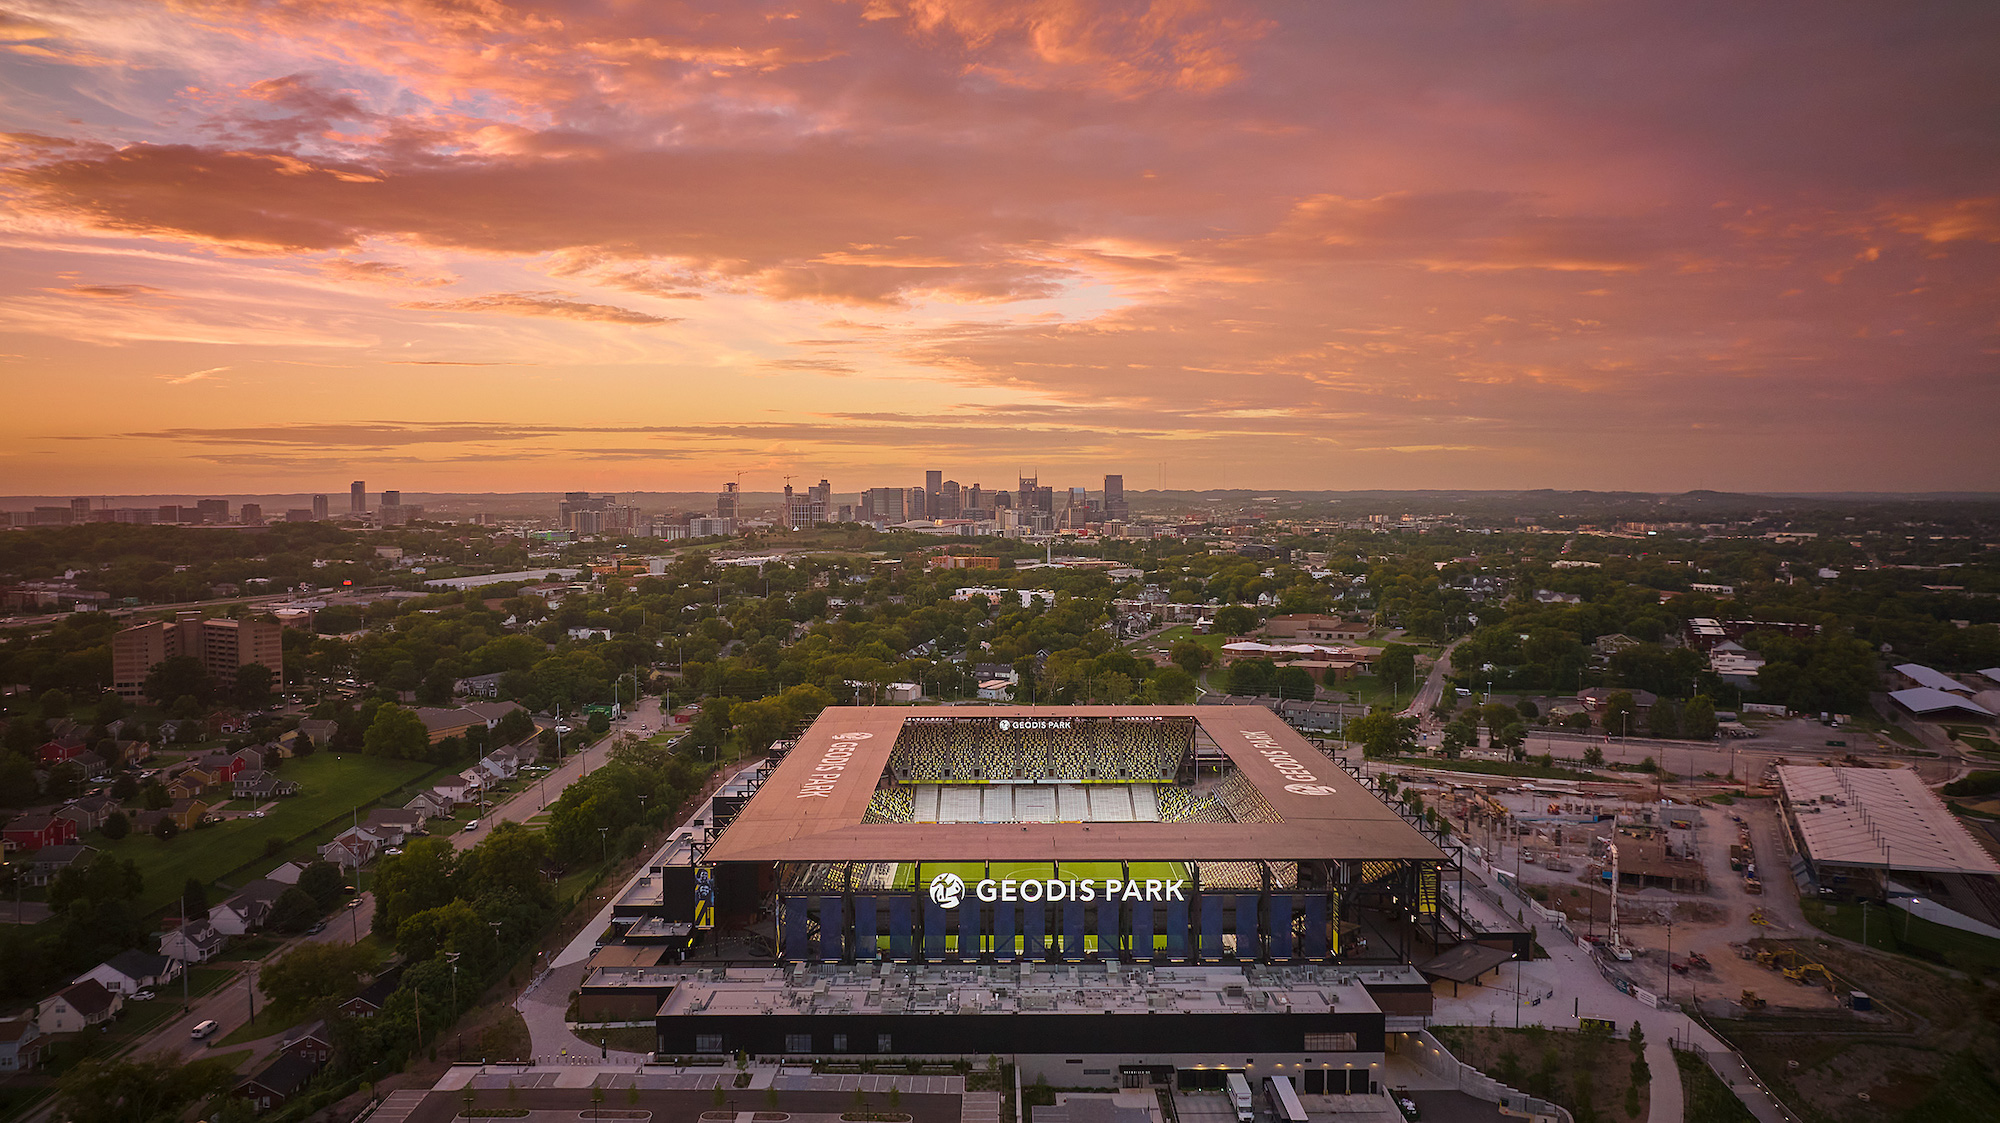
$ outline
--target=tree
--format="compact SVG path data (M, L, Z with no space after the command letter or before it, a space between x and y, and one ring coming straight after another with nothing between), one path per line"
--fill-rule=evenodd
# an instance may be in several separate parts
M275 771L282 764L283 755L279 746L274 743L266 746L261 757L261 762L265 770Z
M68 694L60 689L52 688L42 694L38 701L38 708L43 721L57 721L69 719L72 708L72 702Z
M1214 631L1227 635L1238 635L1250 632L1257 627L1258 619L1255 609L1245 605L1228 605L1218 609L1214 617Z
M239 1079L224 1066L202 1063L185 1064L181 1059L163 1054L139 1060L127 1061L86 1058L59 1079L59 1115L73 1123L154 1123L178 1118L200 1099L222 1093Z
M1408 645L1392 643L1386 646L1374 661L1374 671L1379 680L1401 689L1408 689L1413 686L1416 663L1416 649Z
M247 709L261 709L270 705L275 674L264 664L250 663L239 666L236 672L235 701Z
M305 866L300 875L297 887L310 896L322 911L329 910L347 895L345 879L339 867L328 861L317 861Z
M379 958L364 945L329 943L306 943L264 966L259 975L259 987L274 1006L293 1013L303 1012L323 1002L345 996L354 990L358 976L372 972L378 966Z
M731 715L741 744L750 751L761 751L782 735L790 725L790 714L782 702L774 697L742 703L732 708Z
M590 735L594 737L601 737L609 731L610 725L610 720L607 714L601 711L593 711L587 716L586 727Z
M1447 759L1459 759L1464 749L1476 743L1476 727L1462 722L1453 722L1445 728L1441 742L1441 751Z
M1491 742L1493 747L1507 751L1518 760L1523 755L1526 736L1526 726L1519 721L1515 721L1504 726L1492 734Z
M531 715L524 709L513 709L501 716L492 733L492 742L502 746L514 745L527 737L534 732L535 727Z
M292 753L295 758L301 758L309 757L317 748L311 736L300 730L295 735L292 745Z
M155 780L147 784L140 793L143 807L147 810L160 810L168 806L172 801L171 795L159 781Z
M1523 718L1529 721L1537 719L1540 715L1539 707L1531 699L1522 699L1516 707Z
M1162 704L1182 704L1195 697L1197 690L1196 680L1190 672L1177 665L1157 670L1148 676L1147 685L1154 699Z
M181 901L185 916L191 918L206 917L209 911L208 889L198 878L190 877L186 880L181 896Z
M393 704L385 704L378 708L364 736L363 751L365 755L420 761L426 757L430 748L430 736L422 721L414 712Z
M285 933L300 933L312 925L321 915L321 909L313 897L295 885L285 889L273 904L268 923L275 930Z
M173 700L192 698L197 708L213 697L214 691L213 683L201 660L193 656L173 656L152 667L144 679L142 689L146 697L157 704L164 705Z
M112 811L100 829L106 838L113 841L119 840L130 834L131 826L129 818L121 811Z
M162 815L155 823L151 832L156 839L163 843L171 841L179 832L179 827L171 815Z
M1600 747L1594 745L1589 747L1584 751L1582 759L1585 765L1592 768L1601 767L1604 763L1604 753Z
M1183 639L1173 644L1169 651L1169 661L1184 670L1191 676L1197 676L1204 669L1213 664L1215 655L1206 647L1190 639Z
M1416 743L1416 719L1398 715L1385 708L1378 707L1368 714L1353 721L1348 727L1349 738L1362 744L1365 756L1378 757L1403 755L1414 750Z
M378 867L373 887L376 903L372 930L386 939L394 937L402 918L442 905L453 898L452 883L458 857L449 840L438 838L418 838L407 843L404 854L383 859Z
M1274 685L1280 698L1290 700L1310 701L1316 696L1316 685L1309 671L1304 668L1292 666L1278 668L1274 677Z
M1704 695L1696 695L1683 708L1681 719L1681 736L1695 740L1711 740L1716 736L1717 724L1713 701Z
M1625 736L1637 729L1636 706L1632 695L1625 691L1617 691L1606 700L1600 719L1602 727L1609 736Z
M99 725L107 725L124 717L126 712L124 700L115 692L105 691L100 697L95 707L94 716L95 723Z
M1267 695L1276 689L1276 667L1271 659L1251 658L1239 660L1229 666L1226 678L1226 690L1231 694L1250 696Z
M1661 698L1650 708L1648 715L1648 733L1655 738L1674 738L1680 735L1680 707L1667 699Z

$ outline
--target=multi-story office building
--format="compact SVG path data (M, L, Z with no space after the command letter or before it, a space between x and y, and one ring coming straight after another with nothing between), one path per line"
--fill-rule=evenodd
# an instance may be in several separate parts
M221 524L229 521L229 509L227 499L204 499L197 501L196 512L198 520L205 524Z
M324 520L328 518L329 512L329 503L328 496L320 494L313 496L311 510L311 519L316 520Z
M258 663L270 669L276 681L282 681L282 627L274 621L207 619L188 611L171 623L157 621L122 630L113 636L113 689L122 699L140 699L147 674L166 659L185 656L198 658L217 685L226 690L234 688L239 667Z
M238 521L244 526L255 526L262 525L264 520L261 504L251 503L244 503L239 510Z
M739 484L735 482L725 483L723 493L717 497L716 519L729 521L732 525L739 516Z
M892 523L899 523L907 520L907 504L908 492L901 488L872 488L861 492L859 517L864 521L882 520Z
M1115 475L1107 474L1104 478L1104 492L1102 504L1102 514L1105 521L1129 521L1130 510L1125 498L1122 474Z
M367 509L365 481L356 480L350 484L350 514L354 516L361 516L366 514Z

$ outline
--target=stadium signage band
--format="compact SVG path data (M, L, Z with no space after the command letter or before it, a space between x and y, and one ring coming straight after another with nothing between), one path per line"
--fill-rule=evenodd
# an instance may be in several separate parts
M1142 900L1155 902L1185 900L1185 879L992 879L982 879L970 888L981 902L1051 902L1068 900L1077 902ZM957 874L941 873L929 881L928 894L933 903L944 909L955 909L964 901L968 886Z
M1247 742L1284 777L1291 782L1284 785L1284 790L1293 794L1309 796L1333 795L1337 789L1332 785L1323 783L1293 755L1279 747L1277 741L1270 734L1252 730L1240 730Z
M831 744L801 786L795 798L828 798L838 783L842 773L846 770L858 742L871 738L873 734L866 732L835 733Z

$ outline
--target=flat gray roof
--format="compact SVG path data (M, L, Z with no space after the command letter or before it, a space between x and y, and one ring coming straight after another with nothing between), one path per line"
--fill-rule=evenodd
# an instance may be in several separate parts
M1405 965L1369 969L1303 966L1247 972L1238 966L1011 965L847 966L801 964L788 967L736 967L690 973L685 968L659 1009L659 1016L796 1013L819 1014L995 1014L1026 1013L1100 1015L1107 1013L1380 1013L1366 985L1427 985L1421 975ZM643 983L625 984L659 986L668 972L656 971ZM608 972L604 981L592 978L585 985L619 985Z
M834 707L822 713L708 852L709 862L1072 861L1290 860L1319 858L1445 861L1443 851L1274 714L1260 706L999 707ZM862 823L863 817L904 723L913 718L1038 722L1163 718L1191 720L1219 747L1280 818L1276 823L1152 822L984 823Z
M1784 765L1777 770L1783 794L1790 807L1809 857L1817 864L1936 873L2000 874L2000 865L1912 770Z

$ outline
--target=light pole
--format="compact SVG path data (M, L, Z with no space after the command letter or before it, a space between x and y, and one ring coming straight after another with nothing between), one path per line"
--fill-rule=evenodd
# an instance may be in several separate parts
M452 1009L455 1016L458 1010L456 996L456 978L457 964L461 954L456 951L450 951L445 954L451 969L452 987Z
M602 860L608 863L608 827L599 827L600 832L602 851Z

